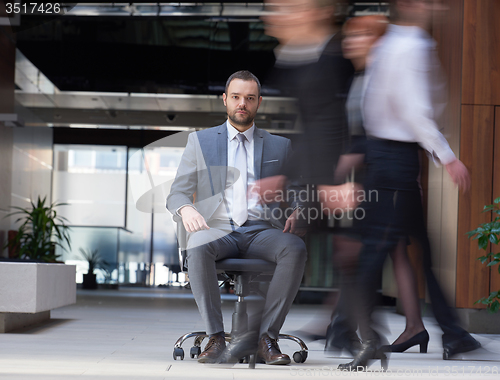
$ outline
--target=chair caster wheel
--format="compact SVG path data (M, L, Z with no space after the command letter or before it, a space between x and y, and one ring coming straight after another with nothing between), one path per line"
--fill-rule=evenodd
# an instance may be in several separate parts
M192 346L190 350L190 356L193 360L193 358L197 358L201 353L201 348L198 346Z
M184 352L183 348L179 347L175 347L174 349L173 356L174 360L177 360L177 358L181 358L179 359L182 360L184 359Z
M451 355L450 354L449 350L445 349L444 348L443 355L443 360L449 360Z
M306 351L298 351L293 354L293 358L296 363L304 363L306 360L308 356L308 352Z

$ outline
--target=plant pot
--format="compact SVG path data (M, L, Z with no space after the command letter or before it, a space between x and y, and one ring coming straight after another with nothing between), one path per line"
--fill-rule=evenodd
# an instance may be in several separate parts
M52 262L48 262L41 260L26 259L14 258L8 258L0 257L0 262L4 262L21 263L30 263L49 264L65 264L64 262L60 261Z
M96 274L93 273L83 274L83 279L82 288L85 289L97 289L97 287Z
M33 324L42 322L50 319L50 310L76 303L76 286L75 282L76 266L71 265L30 262L26 260L12 260L0 260L0 333L11 331L29 326Z

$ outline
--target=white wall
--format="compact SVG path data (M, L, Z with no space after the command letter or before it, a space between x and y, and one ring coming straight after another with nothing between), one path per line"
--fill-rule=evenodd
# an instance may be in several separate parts
M51 128L41 127L24 127L12 129L11 156L11 195L8 203L13 206L24 207L30 207L30 200L36 202L38 196L43 197L47 196L49 203L51 199L52 165L52 160L53 154L52 150L53 136L53 132ZM14 224L15 217L11 217L9 229L16 229L18 226Z

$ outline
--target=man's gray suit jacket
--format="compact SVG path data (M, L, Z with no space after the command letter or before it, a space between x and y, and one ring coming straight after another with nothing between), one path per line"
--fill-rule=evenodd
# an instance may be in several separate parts
M228 147L227 124L225 123L219 126L196 132L190 134L174 181L167 199L167 209L173 214L176 220L176 211L183 205L193 205L209 224L216 210L223 201L228 169L227 153ZM254 171L256 180L282 174L292 155L291 143L289 139L271 134L255 127L254 132ZM278 228L284 228L284 219L282 210L278 210L280 203L273 203L263 206L265 219ZM292 209L295 205L294 199L289 204Z

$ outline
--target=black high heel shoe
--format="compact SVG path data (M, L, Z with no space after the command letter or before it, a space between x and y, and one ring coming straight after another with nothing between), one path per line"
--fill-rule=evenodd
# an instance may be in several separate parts
M443 350L444 348L443 356L443 360L448 360L452 358L455 354L468 352L477 349L481 347L481 344L476 340L468 333L462 337L453 340L445 339L443 335Z
M386 345L381 347L381 350L385 352L396 352L400 353L405 351L413 346L420 345L420 353L427 353L429 339L429 335L427 331L428 330L424 330L405 341L399 344Z
M240 362L244 359L247 358L249 364L249 368L255 368L258 345L258 337L256 333L252 332L247 332L231 340L231 342L222 353L216 362L216 364L234 364Z
M381 360L381 367L385 372L388 367L388 363L386 355L379 349L377 347L379 344L379 340L373 339L374 340L369 340L362 344L362 349L358 353L352 362L338 365L338 370L356 372L360 371L364 371L368 368L368 364L370 360Z
M343 351L343 350L347 350L354 358L362 348L361 342L357 334L355 333L346 333L339 336L339 335L332 334L327 337L324 350L326 354L334 355Z

